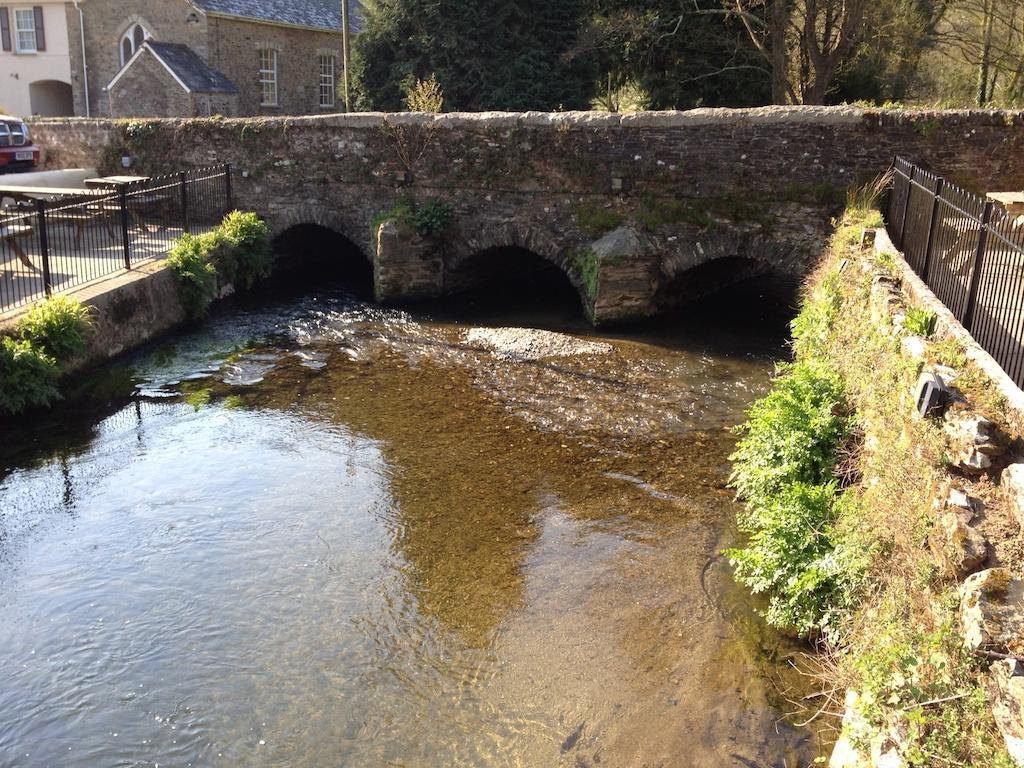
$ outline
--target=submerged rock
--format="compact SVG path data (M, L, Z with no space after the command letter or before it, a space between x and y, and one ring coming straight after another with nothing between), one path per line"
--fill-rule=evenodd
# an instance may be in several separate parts
M500 356L510 359L535 360L551 357L609 354L614 349L610 344L586 340L565 334L526 328L472 328L466 332L465 339L470 345L486 347Z
M997 661L990 670L987 693L995 721L1004 739L1009 755L1017 766L1024 766L1024 665L1015 659Z
M1013 578L1006 568L991 568L968 577L961 588L961 620L966 645L973 650L984 650L1002 653L1019 651L1024 636L1024 582Z

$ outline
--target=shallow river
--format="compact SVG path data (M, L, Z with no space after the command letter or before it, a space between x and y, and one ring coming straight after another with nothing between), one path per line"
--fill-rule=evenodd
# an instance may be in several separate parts
M396 311L328 292L221 312L204 325L94 377L85 397L28 426L4 427L0 457L0 766L803 766L818 754L815 735L785 719L788 658L801 650L762 628L718 552L732 541L735 507L727 483L731 432L783 353L784 316L748 292L722 296L691 313L622 335L595 334L568 312ZM596 354L530 359L493 350L474 326L537 325L610 346Z

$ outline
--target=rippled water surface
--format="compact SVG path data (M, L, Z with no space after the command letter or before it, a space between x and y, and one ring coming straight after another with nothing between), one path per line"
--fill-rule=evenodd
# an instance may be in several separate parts
M702 312L626 334L597 336L566 317L411 314L366 305L335 292L220 313L206 324L99 376L86 396L41 421L5 428L0 457L0 766L806 766L817 753L813 735L783 720L786 703L771 692L794 648L762 629L717 554L730 539L735 506L726 487L730 433L781 353L779 324L752 317L711 302ZM536 324L612 344L609 354L521 361L469 342L470 326Z

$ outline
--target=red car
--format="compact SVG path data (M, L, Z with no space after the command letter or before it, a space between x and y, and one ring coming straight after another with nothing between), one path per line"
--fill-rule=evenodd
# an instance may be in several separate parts
M40 159L40 149L33 144L29 136L27 125L19 118L4 115L0 115L0 173L19 170L27 170L35 167Z

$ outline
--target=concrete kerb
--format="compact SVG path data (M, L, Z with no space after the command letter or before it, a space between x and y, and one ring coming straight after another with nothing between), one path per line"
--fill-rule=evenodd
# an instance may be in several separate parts
M907 263L902 253L895 247L884 228L876 229L874 249L876 253L892 256L900 272L902 289L910 299L923 308L934 313L936 318L935 332L938 337L955 339L962 344L966 357L974 363L989 377L1006 401L1007 409L1013 413L1013 422L1024 425L1024 393L1006 373L990 354L983 349L957 319Z

